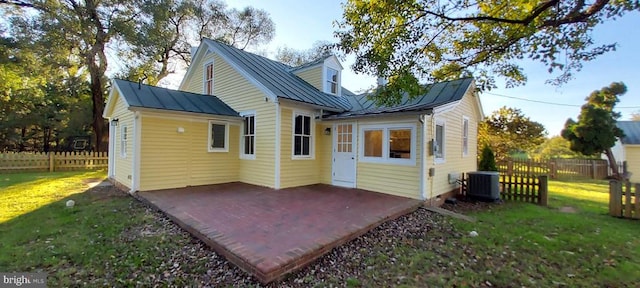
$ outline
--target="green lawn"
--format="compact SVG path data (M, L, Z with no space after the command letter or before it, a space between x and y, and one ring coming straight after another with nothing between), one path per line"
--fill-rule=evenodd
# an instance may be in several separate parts
M49 287L90 286L131 286L162 274L160 263L171 259L171 255L184 246L189 246L192 240L181 233L157 233L159 225L156 217L151 214L137 201L123 193L115 193L111 188L88 190L87 182L106 178L106 171L91 172L39 173L30 173L1 175L2 183L0 187L0 271L30 272L43 271L49 274L48 283ZM189 269L202 272L204 259L195 259ZM172 282L176 285L185 285L191 279L179 279ZM66 208L65 203L72 198L76 204L74 208Z
M455 219L444 220L452 227L435 227L426 237L428 244L412 241L410 245L400 244L392 249L380 247L382 257L378 260L372 257L368 259L375 268L366 273L366 285L382 271L392 270L397 275L406 275L401 282L387 281L382 281L383 286L393 285L420 286L451 286L474 287L491 285L501 287L636 287L640 281L640 221L615 218L608 215L608 183L604 181L569 182L561 181L549 181L549 207L542 207L531 204L517 203L507 203L493 207L488 211L469 213L479 220L473 223ZM574 207L574 213L559 212L559 207ZM468 237L470 231L477 231L478 237ZM389 256L399 260L391 264ZM425 270L438 272L424 274Z
M355 245L367 243L360 253L333 265L345 271L344 266L354 270L350 277L337 279L332 275L317 276L328 281L320 284L312 278L302 286L321 286L331 283L340 286L397 286L474 287L491 285L501 287L592 287L596 286L635 287L640 281L640 222L607 216L608 198L607 182L601 181L575 182L550 181L550 207L540 207L532 204L510 203L494 206L489 210L472 213L479 221L475 223L425 214L438 220L393 241L378 239L375 230L367 240L356 240ZM104 179L106 172L31 173L1 175L0 190L0 271L49 272L49 286L131 286L158 283L156 278L177 263L186 276L162 280L161 285L191 286L205 280L212 255L178 229L168 229L160 223L155 215L138 202L122 193L113 193L113 189L87 191L87 179ZM180 261L176 257L188 248L189 260ZM572 206L576 213L562 213L558 207ZM65 203L69 198L77 202L75 208L66 208ZM468 237L471 230L478 231L479 237Z

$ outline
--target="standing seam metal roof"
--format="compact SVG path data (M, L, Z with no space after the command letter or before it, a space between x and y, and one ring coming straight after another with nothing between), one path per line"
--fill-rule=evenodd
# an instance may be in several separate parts
M118 79L114 79L114 83L120 89L121 95L131 107L149 108L154 109L175 111L207 114L225 116L233 116L240 117L239 113L230 107L225 103L213 95L205 95L169 89Z
M625 135L621 140L622 144L627 144L636 145L640 144L640 121L617 121L618 128L622 129Z
M216 51L231 60L278 97L320 106L339 111L347 111L351 109L349 101L344 97L340 97L322 92L290 71L292 67L276 61L251 53L236 48L210 39L203 39L206 43Z
M426 86L427 93L421 96L411 99L405 95L398 105L390 106L380 106L376 105L375 101L369 97L369 94L363 94L347 97L350 100L353 110L327 117L327 119L337 118L344 118L361 116L373 114L418 111L431 109L439 106L461 100L465 93L473 83L474 78L463 78L455 80L431 84Z

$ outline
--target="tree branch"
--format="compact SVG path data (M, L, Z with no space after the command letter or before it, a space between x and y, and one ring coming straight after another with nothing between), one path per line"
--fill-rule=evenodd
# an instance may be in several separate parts
M544 2L534 9L532 10L531 14L526 17L522 19L509 19L490 16L483 16L461 17L450 17L446 15L428 10L423 13L430 15L450 21L472 22L479 21L487 21L503 23L528 25L537 17L541 14L555 5L559 3L560 0L550 0L545 2ZM603 0L607 2L607 0Z

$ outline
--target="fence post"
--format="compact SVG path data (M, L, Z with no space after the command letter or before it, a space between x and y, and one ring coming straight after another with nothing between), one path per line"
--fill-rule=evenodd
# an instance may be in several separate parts
M609 182L610 194L609 211L610 215L618 217L622 216L621 213L622 212L621 207L622 196L621 193L622 187L620 182L616 180L612 180L610 181Z
M507 175L512 175L513 173L513 161L511 158L507 160Z
M548 176L544 175L538 177L539 183L539 187L538 195L539 199L538 204L542 206L547 206L548 204Z
M54 152L48 152L49 156L49 172L54 172Z

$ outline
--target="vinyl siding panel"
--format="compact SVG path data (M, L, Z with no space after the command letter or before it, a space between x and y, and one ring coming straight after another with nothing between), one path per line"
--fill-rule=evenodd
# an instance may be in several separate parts
M422 131L422 124L417 121L417 116L408 118L408 117L401 118L393 117L381 119L362 121L358 121L357 134L358 141L357 146L358 151L357 156L359 160L360 155L360 151L363 147L360 130L360 125L384 125L392 123L415 125L416 133L416 139L411 140L416 142L415 150L416 158L415 165L407 165L380 163L357 162L357 175L356 184L357 188L389 194L417 199L421 198L420 185L420 170L422 150L420 142Z
M640 146L625 146L625 153L627 164L627 169L632 172L631 176L630 181L634 183L640 183Z
M204 60L214 59L214 94L238 112L255 111L255 119L256 123L255 132L255 159L240 159L239 181L251 184L269 187L275 187L275 173L276 105L268 99L266 94L250 82L219 56L210 53ZM236 148L240 148L240 134L238 134ZM233 155L240 158L240 149ZM199 77L202 84L202 72Z
M331 128L333 133L333 128L331 123L320 123L316 122L316 136L316 159L318 160L319 170L319 182L325 184L332 184L332 180L333 148L333 135L323 135L326 128Z
M117 90L115 92L116 101L113 112L111 116L114 119L118 119L118 126L116 127L115 144L114 148L115 154L113 158L115 162L114 169L115 169L115 173L114 177L116 181L131 189L132 186L133 168L133 142L134 138L133 133L134 133L133 124L134 112L129 111L124 100L120 96ZM122 127L127 127L127 137L126 157L121 157L121 147Z
M481 114L478 108L476 97L472 92L467 92L458 105L453 109L443 113L435 115L435 119L431 118L429 122L430 136L426 140L435 139L435 124L432 120L445 120L445 159L444 163L435 163L434 156L428 156L428 167L435 167L435 174L432 178L428 176L428 168L425 172L428 180L427 185L427 199L432 198L458 188L458 184L452 184L448 183L448 173L465 173L477 170L477 128L479 119ZM469 118L468 152L467 156L463 156L462 147L463 115Z
M292 159L293 133L293 123L294 108L281 107L281 156L280 187L283 188L301 186L320 183L320 173L322 164L320 160L325 160L316 152L314 157L309 159ZM322 143L318 139L319 135L318 131L319 125L314 126L313 124L318 122L312 122L312 129L314 129L312 139L315 143L313 148L317 150Z
M323 77L323 65L319 65L316 67L305 70L302 71L298 73L293 72L301 78L315 87L321 91L323 91L323 85L322 81Z
M151 116L142 116L142 133L140 189L142 191L222 183L237 181L239 172L238 148L239 126L235 125L229 125L229 152L207 152L208 138L208 120L199 120L172 118L162 118ZM184 128L184 133L177 133L178 127Z

